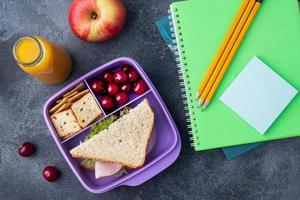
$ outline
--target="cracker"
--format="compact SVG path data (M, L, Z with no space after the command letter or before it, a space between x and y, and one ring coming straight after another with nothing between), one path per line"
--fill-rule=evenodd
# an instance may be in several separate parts
M81 83L78 85L70 91L64 94L63 97L67 97L69 95L73 92L75 91L79 92L85 89L85 87L84 83Z
M60 138L63 140L65 140L69 138L75 134L70 134L68 135Z
M67 100L79 93L78 91L74 91L74 92L63 98L56 101L56 103L60 103L63 99L67 99Z
M69 109L62 112L51 115L51 120L56 130L59 137L62 138L70 137L76 133L81 130L81 128L79 124L77 123L76 118L72 110L70 109Z
M72 106L72 103L66 103L62 105L54 114L61 112L68 109Z
M61 102L61 101L65 99L63 98L58 100L57 99L56 104L57 104Z
M74 96L80 92L78 91L73 91L73 92L63 98L67 98L68 99Z
M83 91L68 99L67 102L71 103L76 101L80 99L85 95L88 93L89 93L89 89L85 89L87 90L83 90Z
M87 126L99 118L102 114L102 113L97 103L91 93L88 93L79 100L73 103L73 104L71 107L75 115L80 126L83 128Z
M49 110L50 115L51 114L57 111L63 104L67 103L67 99L63 99L63 100Z

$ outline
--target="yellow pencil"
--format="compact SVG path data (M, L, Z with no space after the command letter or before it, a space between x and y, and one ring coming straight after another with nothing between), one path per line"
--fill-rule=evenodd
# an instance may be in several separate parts
M243 4L242 4L240 9L238 13L235 17L233 22L222 44L217 53L208 70L203 80L199 86L198 89L196 96L196 99L199 98L209 80L224 51L232 36L235 30L238 25L241 18L251 0L244 0Z
M241 31L243 27L247 20L247 19L251 12L256 2L256 0L250 0L250 2L247 7L241 18L241 19L238 24L224 51L212 74L207 83L204 89L201 93L201 95L199 101L199 106L204 102L209 93L209 92L211 89L218 76L218 75L222 68L225 62L227 57L231 50Z
M255 5L250 14L241 32L228 56L224 65L218 76L218 77L204 102L203 109L204 110L208 105L211 101L214 95L224 76L231 62L241 43L247 32L257 13L261 5L262 1L263 0L256 0L256 1Z

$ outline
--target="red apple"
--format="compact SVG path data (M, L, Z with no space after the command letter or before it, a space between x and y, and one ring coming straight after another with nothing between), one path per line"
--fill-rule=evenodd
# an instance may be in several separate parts
M126 9L122 0L74 0L71 4L68 17L71 28L75 35L81 39L90 42L94 42L105 41L114 38L122 29L125 22L126 16Z

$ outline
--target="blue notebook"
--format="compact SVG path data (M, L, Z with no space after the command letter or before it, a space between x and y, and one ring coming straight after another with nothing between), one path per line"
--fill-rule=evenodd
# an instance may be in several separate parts
M262 142L258 143L248 144L242 145L229 147L223 148L222 149L226 157L226 158L230 160L242 155L254 149L259 146ZM160 32L160 33L168 46L172 52L173 53L174 53L172 44L173 45L170 28L168 16L164 16L166 17L163 17L157 21L156 20L156 24Z

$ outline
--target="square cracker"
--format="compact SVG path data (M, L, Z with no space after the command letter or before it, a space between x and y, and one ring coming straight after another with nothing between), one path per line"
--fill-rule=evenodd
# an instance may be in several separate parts
M76 133L81 130L81 128L79 124L77 122L76 118L71 109L67 109L69 110L62 111L62 112L51 115L51 120L54 126L55 127L60 138L64 138L65 139L75 134Z
M83 128L87 126L95 120L99 118L102 114L102 113L94 98L91 93L89 93L87 94L77 101L73 103L73 104L71 107L75 115L80 126Z

